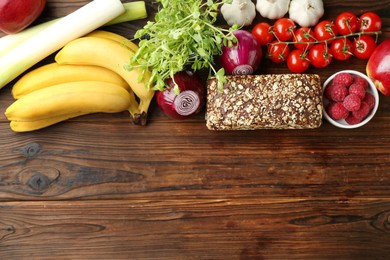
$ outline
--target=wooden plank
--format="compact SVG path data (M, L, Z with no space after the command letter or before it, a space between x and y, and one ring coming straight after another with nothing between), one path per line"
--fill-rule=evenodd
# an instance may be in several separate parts
M96 201L20 202L0 203L0 259L174 259L384 259L390 256L390 238L389 234L390 200L355 199L347 201L281 199L271 200L259 199L249 200L232 200L228 199L208 200L164 200Z
M384 134L390 126L390 120L376 119L382 121L382 128L378 129L378 124L374 123L353 131L353 135L347 130L340 130L327 125L320 129L308 131L303 136L302 131L278 131L274 130L239 132L214 132L206 130L203 122L199 120L177 122L167 119L151 120L150 125L141 129L126 122L126 115L118 115L114 118L95 115L67 122L33 133L18 134L10 132L6 124L0 124L0 147L0 200L56 199L93 198L152 198L156 196L170 198L179 196L185 198L230 196L235 197L343 197L389 197L390 171L390 134ZM41 186L33 186L35 176L41 176Z

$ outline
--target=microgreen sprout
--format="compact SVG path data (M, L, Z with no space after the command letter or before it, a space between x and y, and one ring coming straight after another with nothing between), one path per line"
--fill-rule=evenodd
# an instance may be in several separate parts
M147 85L155 90L163 90L167 87L165 83L168 78L172 78L178 72L188 69L195 71L199 71L205 69L209 70L209 77L215 76L217 78L221 88L225 80L225 74L222 68L217 70L214 61L215 56L222 54L222 45L231 45L235 43L237 38L231 33L239 28L236 25L229 28L222 28L215 25L217 19L219 6L224 3L232 1L225 0L217 1L209 0L205 1L201 0L157 0L160 4L160 8L155 16L154 21L148 21L145 26L137 31L134 37L139 40L139 49L132 58L128 67L130 69L137 67L143 69L150 69L152 73L149 81Z

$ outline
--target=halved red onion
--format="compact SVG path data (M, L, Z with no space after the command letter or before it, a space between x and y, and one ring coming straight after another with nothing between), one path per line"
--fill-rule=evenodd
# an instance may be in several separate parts
M162 91L156 91L156 100L159 107L167 116L176 119L185 119L193 116L201 111L206 101L206 94L205 85L203 81L198 74L189 71L175 73L174 79L173 81L171 77L167 82L168 86L166 90ZM174 90L175 84L176 83L180 91L177 95Z
M220 57L220 61L222 66L225 70L226 74L241 75L246 75L253 74L258 67L261 61L262 55L262 50L260 46L255 38L251 33L244 30L237 30L233 32L238 42L231 47L223 46L222 53Z

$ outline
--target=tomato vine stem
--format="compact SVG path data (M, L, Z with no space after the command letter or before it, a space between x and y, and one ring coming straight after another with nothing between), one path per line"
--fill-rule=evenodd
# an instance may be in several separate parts
M281 44L285 44L289 45L294 44L304 44L308 45L315 44L323 43L327 44L332 41L336 39L352 37L359 37L363 35L375 35L376 39L376 43L377 42L379 34L383 33L381 31L373 32L366 32L362 31L364 32L358 32L352 33L345 35L341 35L330 38L325 40L321 40L309 41L302 42L298 41L290 42L292 41L285 41L287 42L281 41L275 36L278 40L277 42L269 43L268 44L268 45Z

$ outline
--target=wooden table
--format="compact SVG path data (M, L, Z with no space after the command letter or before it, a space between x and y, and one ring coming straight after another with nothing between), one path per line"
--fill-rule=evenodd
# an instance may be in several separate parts
M169 119L153 104L150 111L148 125L144 127L131 125L126 113L112 115L98 114L79 117L39 131L21 134L12 132L3 113L12 100L11 85L0 90L0 259L390 259L390 99L381 95L379 109L373 120L365 126L354 130L341 130L326 122L317 130L274 130L215 132L207 130L203 112L191 120L179 121ZM390 1L325 0L326 18L334 19L340 11L350 11L360 14L366 11L376 11L383 19L383 33L378 40L390 37ZM49 0L40 21L66 15L90 1L77 0ZM308 73L318 73L323 81L333 73L343 69L354 69L365 73L365 61L354 58L347 62L334 62L325 69L310 69ZM146 23L147 19L105 28L131 38L136 30ZM286 64L277 65L264 61L259 73L287 73ZM151 1L146 1L150 20L158 6ZM41 63L52 62L52 56Z

